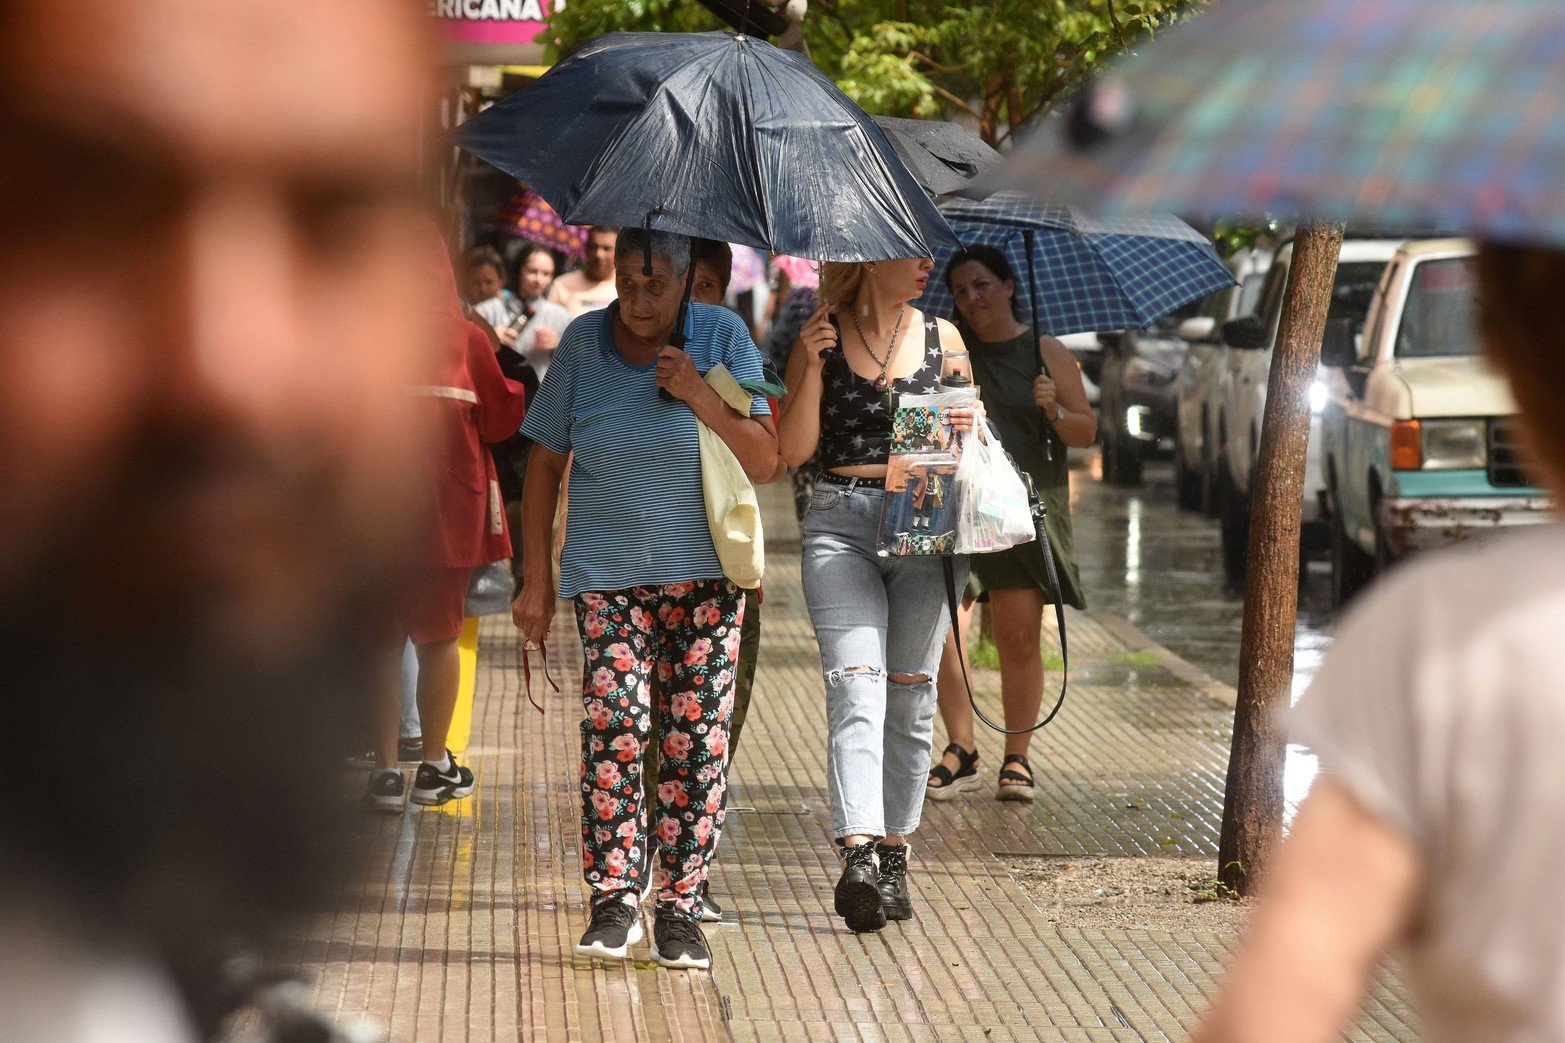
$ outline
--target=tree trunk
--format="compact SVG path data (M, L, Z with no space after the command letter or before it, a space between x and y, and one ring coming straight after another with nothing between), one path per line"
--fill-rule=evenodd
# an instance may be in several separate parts
M1309 426L1308 390L1316 375L1320 349L1342 237L1342 227L1308 222L1297 231L1268 385L1267 400L1254 474L1239 682L1220 843L1219 880L1239 894L1252 893L1254 883L1263 877L1281 836L1286 730L1282 717L1290 702L1298 586L1301 515Z

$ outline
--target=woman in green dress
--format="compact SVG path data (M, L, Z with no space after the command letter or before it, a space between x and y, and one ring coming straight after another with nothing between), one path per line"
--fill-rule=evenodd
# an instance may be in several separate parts
M979 245L956 253L944 274L956 304L959 327L969 348L973 375L991 427L1020 467L1027 470L1047 507L1047 526L1065 604L1078 608L1086 607L1074 556L1070 517L1067 447L1085 448L1096 440L1097 418L1088 402L1077 362L1059 340L1036 332L1020 321L1014 272L999 250ZM999 658L1006 728L1026 728L1038 720L1045 680L1041 647L1043 615L1052 603L1040 544L1029 542L1003 552L971 556L973 578L959 620L965 637L975 600L987 599ZM942 801L983 783L977 771L974 721L953 638L948 638L939 676L938 705L950 743L930 773L925 795ZM1006 736L1005 755L997 781L996 799L1032 801L1036 791L1027 755L1031 733Z

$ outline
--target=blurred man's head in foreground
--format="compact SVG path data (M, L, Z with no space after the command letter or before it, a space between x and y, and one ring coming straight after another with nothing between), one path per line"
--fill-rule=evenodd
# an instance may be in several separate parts
M1557 303L1565 287L1565 252L1537 247L1483 243L1478 250L1479 313L1486 354L1507 377L1520 411L1521 428L1534 462L1537 482L1548 485L1558 497L1565 494L1565 430L1560 421L1565 405L1565 317Z
M0 15L0 445L0 644L5 734L41 758L30 770L50 788L0 805L0 876L50 881L70 901L90 894L90 928L178 947L191 918L216 913L211 929L252 926L303 893L326 810L346 801L323 771L323 748L365 688L382 587L406 537L419 434L397 412L427 350L428 309L421 309L418 124L426 99L422 4L376 0L274 0L261 4L173 0L64 0L8 0Z

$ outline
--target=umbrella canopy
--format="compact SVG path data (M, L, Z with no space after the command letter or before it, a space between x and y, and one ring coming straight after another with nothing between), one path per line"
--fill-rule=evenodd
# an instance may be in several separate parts
M803 56L747 36L719 33L609 33L590 40L534 83L474 117L455 131L456 144L534 187L568 221L579 224L641 224L648 214L653 228L816 258L850 261L926 256L954 240L951 231L874 122Z
M513 198L504 206L493 213L489 219L491 225L513 234L559 251L567 258L578 263L585 259L587 236L586 227L566 224L548 203L530 189Z
M1497 239L1565 242L1565 4L1550 0L1251 0L1217 6L1168 31L1110 73L1071 114L1026 142L1002 168L996 183L1018 187L1047 183L1049 195L1108 213L1168 210L1205 215L1299 214L1389 229L1463 228Z
M874 120L886 134L893 147L922 187L932 196L964 194L972 190L974 180L999 163L1001 156L974 131L950 122L875 116Z
M1236 282L1207 237L1171 215L1099 220L1070 207L1041 203L1016 193L1002 193L983 201L954 200L941 207L964 245L990 245L1004 253L1017 276L1019 305L1037 330L1053 335L1144 327L1184 305ZM944 278L954 250L944 249L936 258L936 269L918 307L937 315L954 319L954 304Z

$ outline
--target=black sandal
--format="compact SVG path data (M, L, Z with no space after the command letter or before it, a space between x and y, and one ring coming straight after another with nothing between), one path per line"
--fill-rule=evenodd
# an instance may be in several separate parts
M1032 776L1032 769L1027 757L1022 755L1008 754L1003 758L1002 769L997 776L999 781L995 799L1002 801L1034 802L1036 798L1035 782ZM1019 764L1026 770L1027 775L1004 767L1013 763Z
M949 768L942 763L938 763L929 771L929 780L926 784L926 799L938 801L952 799L961 792L982 784L976 771L979 756L976 750L967 751L955 743L949 743L942 754L942 761L947 753L954 755L958 761L958 770L953 774Z

